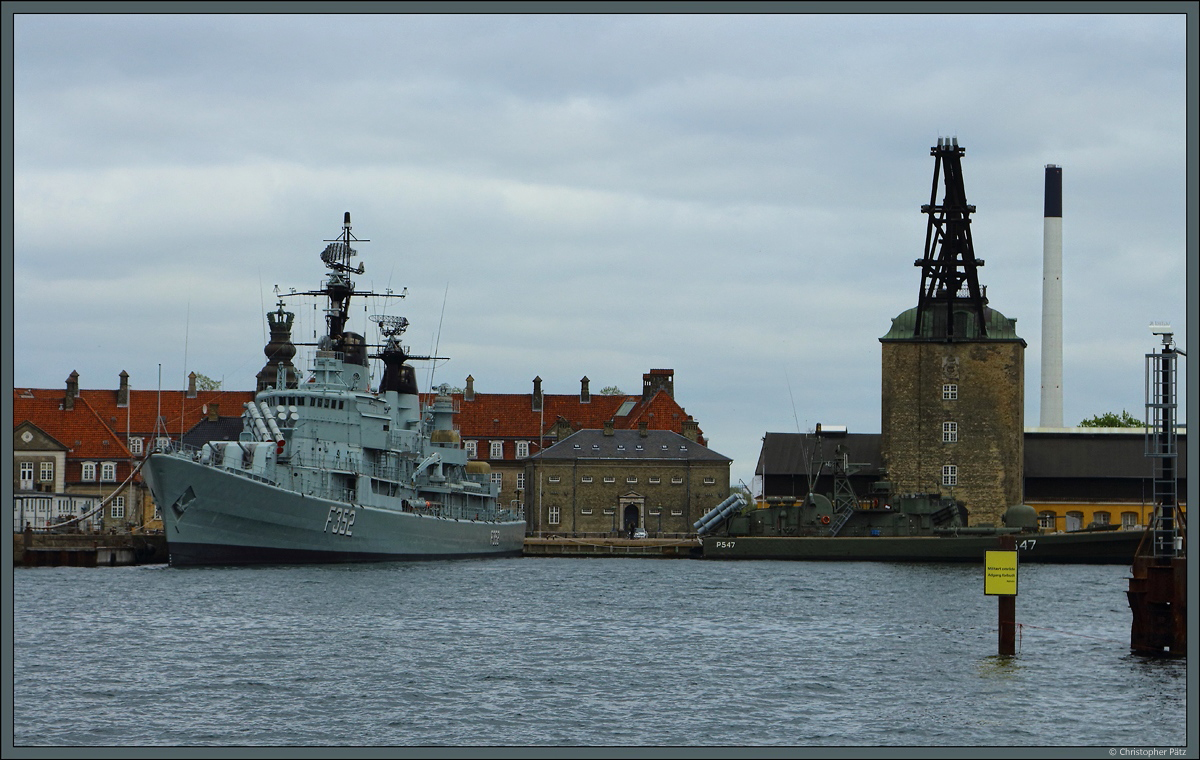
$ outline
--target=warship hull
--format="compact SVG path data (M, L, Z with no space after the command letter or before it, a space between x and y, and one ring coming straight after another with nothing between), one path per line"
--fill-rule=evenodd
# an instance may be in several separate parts
M525 527L524 521L501 522L451 518L384 507L340 502L298 493L241 473L225 471L172 455L152 454L144 469L156 502L160 505L171 566L362 562L506 556L521 556Z
M984 562L985 552L1000 549L999 537L995 535L959 535L955 536L872 536L850 537L805 536L702 536L703 558L708 559L760 559L828 561L961 562ZM1013 536L1021 563L1131 564L1144 531L1135 530L1112 530L1108 531L1023 535Z

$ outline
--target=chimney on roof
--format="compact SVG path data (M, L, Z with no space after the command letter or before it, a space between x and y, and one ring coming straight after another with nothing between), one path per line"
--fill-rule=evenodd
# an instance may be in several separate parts
M692 441L699 442L699 430L698 423L689 415L682 423L682 435Z
M648 420L641 420L638 424L639 437L647 437L648 433Z
M590 403L589 377L585 376L581 379L581 384L580 403Z
M466 385L463 396L463 401L473 401L475 397L475 391L473 386L474 380L473 375L468 375L466 379Z
M194 371L189 374L189 380L187 392L187 398L197 398L196 379L196 374Z
M673 400L673 369L651 369L650 372L643 375L643 400L647 400L653 397L660 390L664 390Z
M129 387L128 383L129 375L124 369L120 374L120 384L117 393L117 407L122 408L129 406Z
M216 422L219 418L219 403L211 402L207 406L207 420L211 422Z
M78 372L73 370L66 381L66 392L63 404L64 410L72 410L79 391L78 380L79 376Z
M540 376L534 378L533 383L534 387L532 397L532 411L542 411L543 398L542 393Z
M614 436L614 419L610 419L604 422L603 435L608 436Z

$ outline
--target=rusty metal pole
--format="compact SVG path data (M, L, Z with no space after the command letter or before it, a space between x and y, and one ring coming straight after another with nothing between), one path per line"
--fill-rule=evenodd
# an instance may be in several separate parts
M1016 628L1015 615L1015 603L1016 597L1012 595L998 595L998 627L999 631L998 646L998 654L1004 656L1015 655L1015 632ZM1001 551L1015 551L1015 542L1012 535L1003 535L999 537Z

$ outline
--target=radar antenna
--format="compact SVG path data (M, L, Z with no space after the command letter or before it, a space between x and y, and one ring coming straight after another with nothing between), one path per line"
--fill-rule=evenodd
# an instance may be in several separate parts
M378 324L381 333L385 339L389 342L396 340L402 335L409 325L408 319L402 316L372 315L368 318Z

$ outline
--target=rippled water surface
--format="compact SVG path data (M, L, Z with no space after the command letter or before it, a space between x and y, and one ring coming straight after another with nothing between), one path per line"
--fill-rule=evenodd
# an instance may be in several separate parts
M1184 746L1187 662L1146 660L1128 653L1127 567L1022 566L1016 619L1023 624L1016 657L997 657L997 599L984 596L981 567L950 565L547 558L305 567L182 569L159 566L123 568L20 568L14 577L14 725L16 746L203 745L690 746Z

